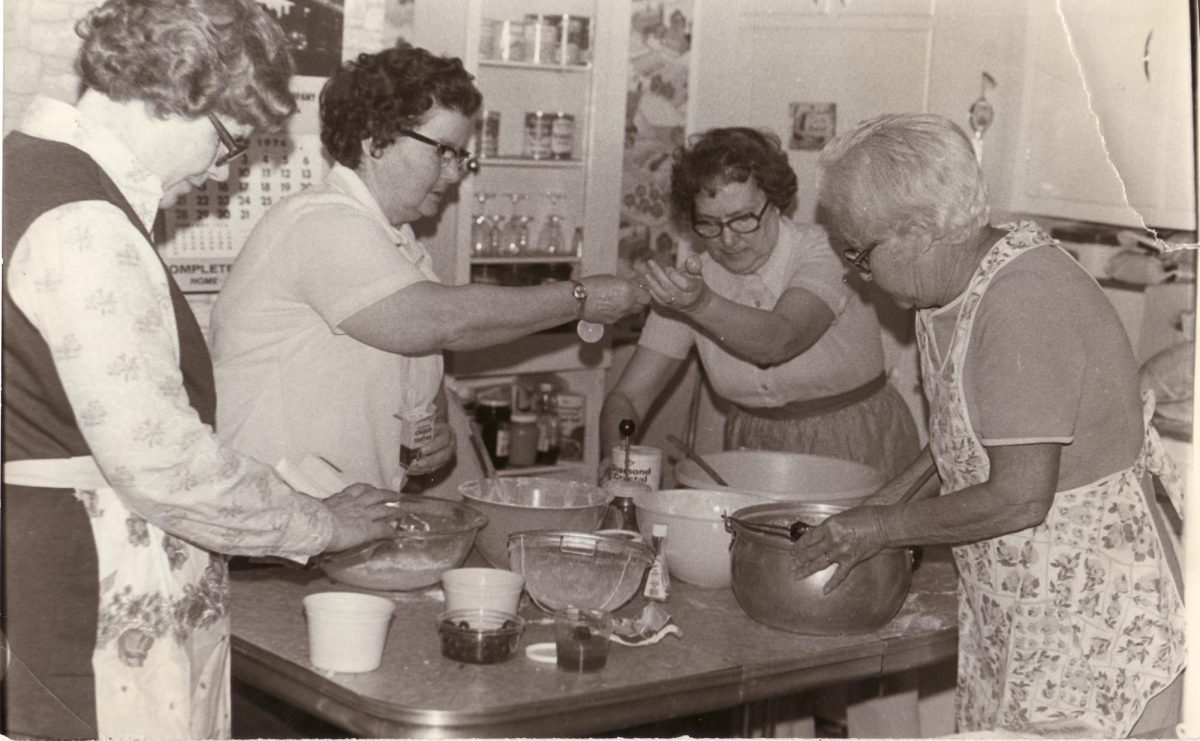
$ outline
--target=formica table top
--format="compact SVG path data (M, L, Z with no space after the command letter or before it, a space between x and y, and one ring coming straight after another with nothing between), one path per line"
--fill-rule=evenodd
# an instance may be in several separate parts
M334 590L359 591L335 584L318 571L281 567L234 572L232 579L234 674L241 680L362 737L512 737L588 735L787 694L837 682L876 676L944 661L955 654L957 640L955 575L948 557L927 558L913 576L912 589L900 613L876 633L838 637L809 636L777 630L755 622L742 611L730 589L703 589L674 580L666 607L683 633L648 646L626 647L613 643L606 668L593 674L572 674L525 658L524 646L553 640L552 624L528 624L517 654L503 664L467 665L442 657L434 619L443 608L440 589L387 594L397 605L379 670L362 674L329 673L310 665L301 598L312 592ZM640 595L618 611L619 616L637 616L644 604ZM546 616L526 598L519 612L530 621Z

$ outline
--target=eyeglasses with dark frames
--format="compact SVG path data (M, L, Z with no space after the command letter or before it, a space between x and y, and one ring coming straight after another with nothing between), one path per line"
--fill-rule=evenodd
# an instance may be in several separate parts
M757 214L742 214L725 221L713 220L697 220L693 214L691 225L694 232L704 238L718 238L726 228L737 234L751 234L760 228L762 218L770 204L769 198Z
M474 173L480 169L478 159L465 149L459 149L416 132L408 129L399 129L397 133L402 136L410 138L436 148L441 166L447 167L453 164L458 170Z
M211 111L207 116L217 133L219 140L224 147L226 151L215 159L214 167L221 167L245 155L251 146L248 139L234 137Z
M862 249L852 248L846 249L842 251L842 257L864 276L871 276L871 271L869 260L870 253L876 249L880 243L875 242Z

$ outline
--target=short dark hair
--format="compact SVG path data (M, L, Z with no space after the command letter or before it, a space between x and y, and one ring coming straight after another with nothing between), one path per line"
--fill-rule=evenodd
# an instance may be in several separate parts
M361 162L363 140L370 140L372 153L379 154L394 142L400 129L416 127L434 106L460 112L466 117L473 117L482 104L482 96L458 57L439 56L401 40L395 47L373 54L360 54L357 59L346 63L324 84L320 97L321 140L333 159L354 170Z
M76 24L75 31L83 40L77 61L83 85L117 101L143 100L160 119L173 115L193 119L216 112L261 131L278 129L297 108L289 86L293 65L285 35L272 18L253 0L110 0L92 10Z
M744 127L711 128L675 152L671 180L671 201L675 219L686 222L691 221L696 195L714 182L746 182L751 178L781 212L788 211L798 190L797 178L775 133Z

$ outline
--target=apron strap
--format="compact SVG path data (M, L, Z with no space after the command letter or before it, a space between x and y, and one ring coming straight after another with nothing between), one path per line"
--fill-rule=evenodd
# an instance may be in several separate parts
M35 459L12 461L6 461L3 465L3 481L7 484L40 488L63 489L95 489L106 488L110 486L91 455L60 459Z

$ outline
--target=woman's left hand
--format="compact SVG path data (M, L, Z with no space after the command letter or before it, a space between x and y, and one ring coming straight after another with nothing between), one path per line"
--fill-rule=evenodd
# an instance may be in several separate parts
M642 282L655 301L669 308L686 313L697 309L703 305L711 294L701 274L699 260L693 256L685 260L684 271L680 271L673 267L663 267L652 259L647 261L646 270L641 272Z
M793 547L793 560L796 578L801 579L836 564L838 568L825 585L823 590L826 595L839 585L857 564L875 555L888 544L883 517L884 507L867 505L853 508L832 516L803 534Z
M408 476L420 476L432 473L443 467L454 458L456 449L456 437L448 422L440 419L435 421L433 439L420 449L420 456L416 458L408 468L407 472Z

